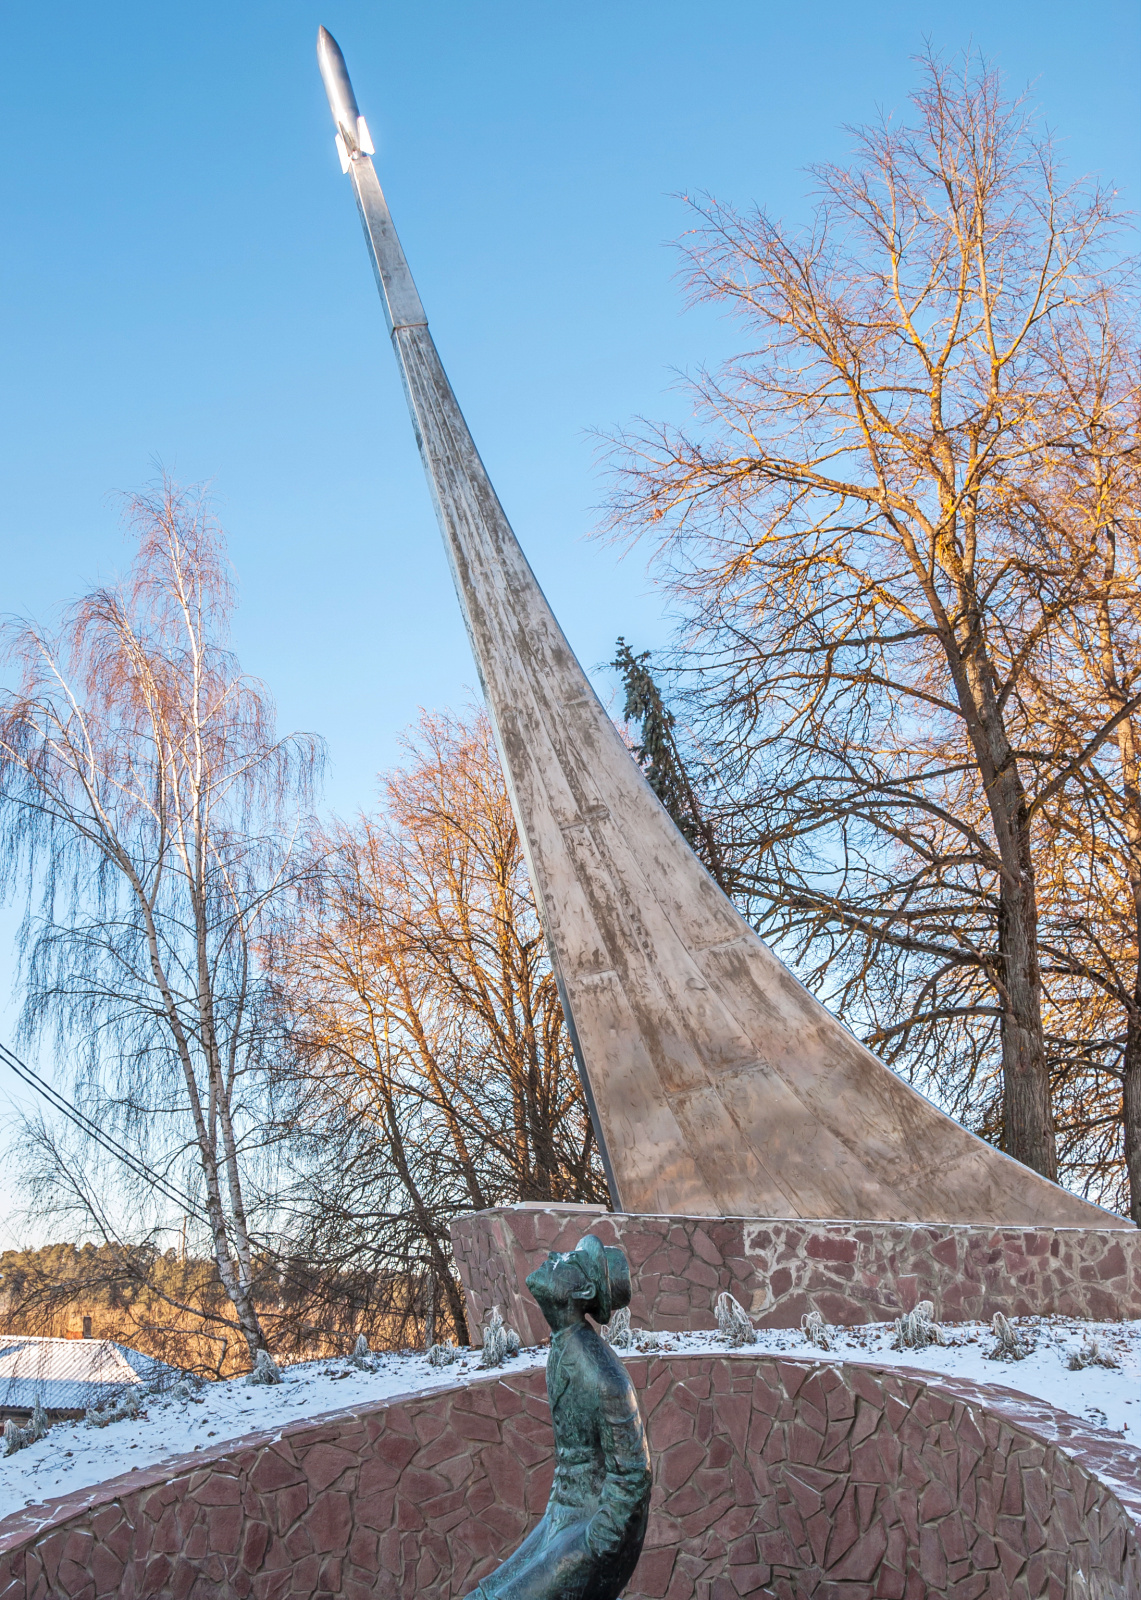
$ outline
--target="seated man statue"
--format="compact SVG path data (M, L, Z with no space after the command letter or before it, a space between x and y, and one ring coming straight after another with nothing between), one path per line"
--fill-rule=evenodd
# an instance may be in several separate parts
M630 1300L629 1267L623 1252L587 1234L570 1253L552 1253L525 1281L553 1330L547 1366L547 1386L555 1437L556 1471L545 1515L514 1553L469 1595L469 1600L616 1600L635 1569L645 1536L651 1488L651 1466L642 1422L632 1381L611 1348L585 1320L588 1313L602 1324Z

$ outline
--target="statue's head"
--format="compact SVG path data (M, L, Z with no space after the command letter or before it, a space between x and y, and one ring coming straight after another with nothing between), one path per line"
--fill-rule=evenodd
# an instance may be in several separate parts
M627 1305L631 1296L629 1265L623 1252L618 1248L604 1245L593 1234L586 1234L572 1252L550 1252L545 1261L527 1277L526 1284L553 1328L560 1327L589 1313L599 1324L608 1322L613 1312Z

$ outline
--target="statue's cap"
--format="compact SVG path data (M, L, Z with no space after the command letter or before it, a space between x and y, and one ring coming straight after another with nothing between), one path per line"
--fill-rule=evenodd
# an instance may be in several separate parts
M589 1309L598 1322L605 1324L609 1321L613 1312L629 1304L631 1296L631 1287L628 1261L622 1250L612 1246L605 1246L594 1234L586 1234L574 1250L596 1290L594 1301Z

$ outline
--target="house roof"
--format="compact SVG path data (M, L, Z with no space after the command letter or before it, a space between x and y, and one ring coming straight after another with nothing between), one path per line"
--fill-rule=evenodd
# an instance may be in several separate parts
M21 1336L0 1336L0 1409L31 1409L38 1398L46 1410L77 1410L102 1403L135 1386L141 1386L168 1375L173 1377L178 1369L109 1339L73 1339Z

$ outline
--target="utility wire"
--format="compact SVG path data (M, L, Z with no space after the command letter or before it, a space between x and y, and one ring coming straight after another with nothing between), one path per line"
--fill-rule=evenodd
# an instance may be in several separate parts
M195 1202L102 1129L89 1117L57 1091L31 1067L0 1040L0 1059L29 1087L47 1101L52 1108L65 1116L82 1132L135 1174L151 1184L165 1197L212 1231L212 1225L208 1216ZM278 1264L279 1268L289 1275L295 1270L293 1262L265 1241L259 1243L251 1240L262 1253Z
M126 1166L137 1176L152 1184L163 1196L183 1209L185 1213L211 1228L210 1219L195 1202L102 1129L0 1040L0 1062L8 1066L19 1079L114 1158ZM264 1241L257 1247L288 1276L295 1272L295 1263Z
M0 1058L23 1082L111 1155L124 1164L137 1176L152 1184L162 1195L199 1221L209 1226L209 1219L193 1201L97 1125L86 1114L60 1094L44 1078L0 1041Z
M102 1129L77 1107L54 1089L50 1084L0 1040L0 1059L29 1087L46 1100L51 1107L65 1116L82 1132L135 1174L151 1184L165 1197L212 1231L212 1225L208 1216L195 1202ZM286 1268L290 1265L287 1259L265 1241L256 1246L266 1255Z

